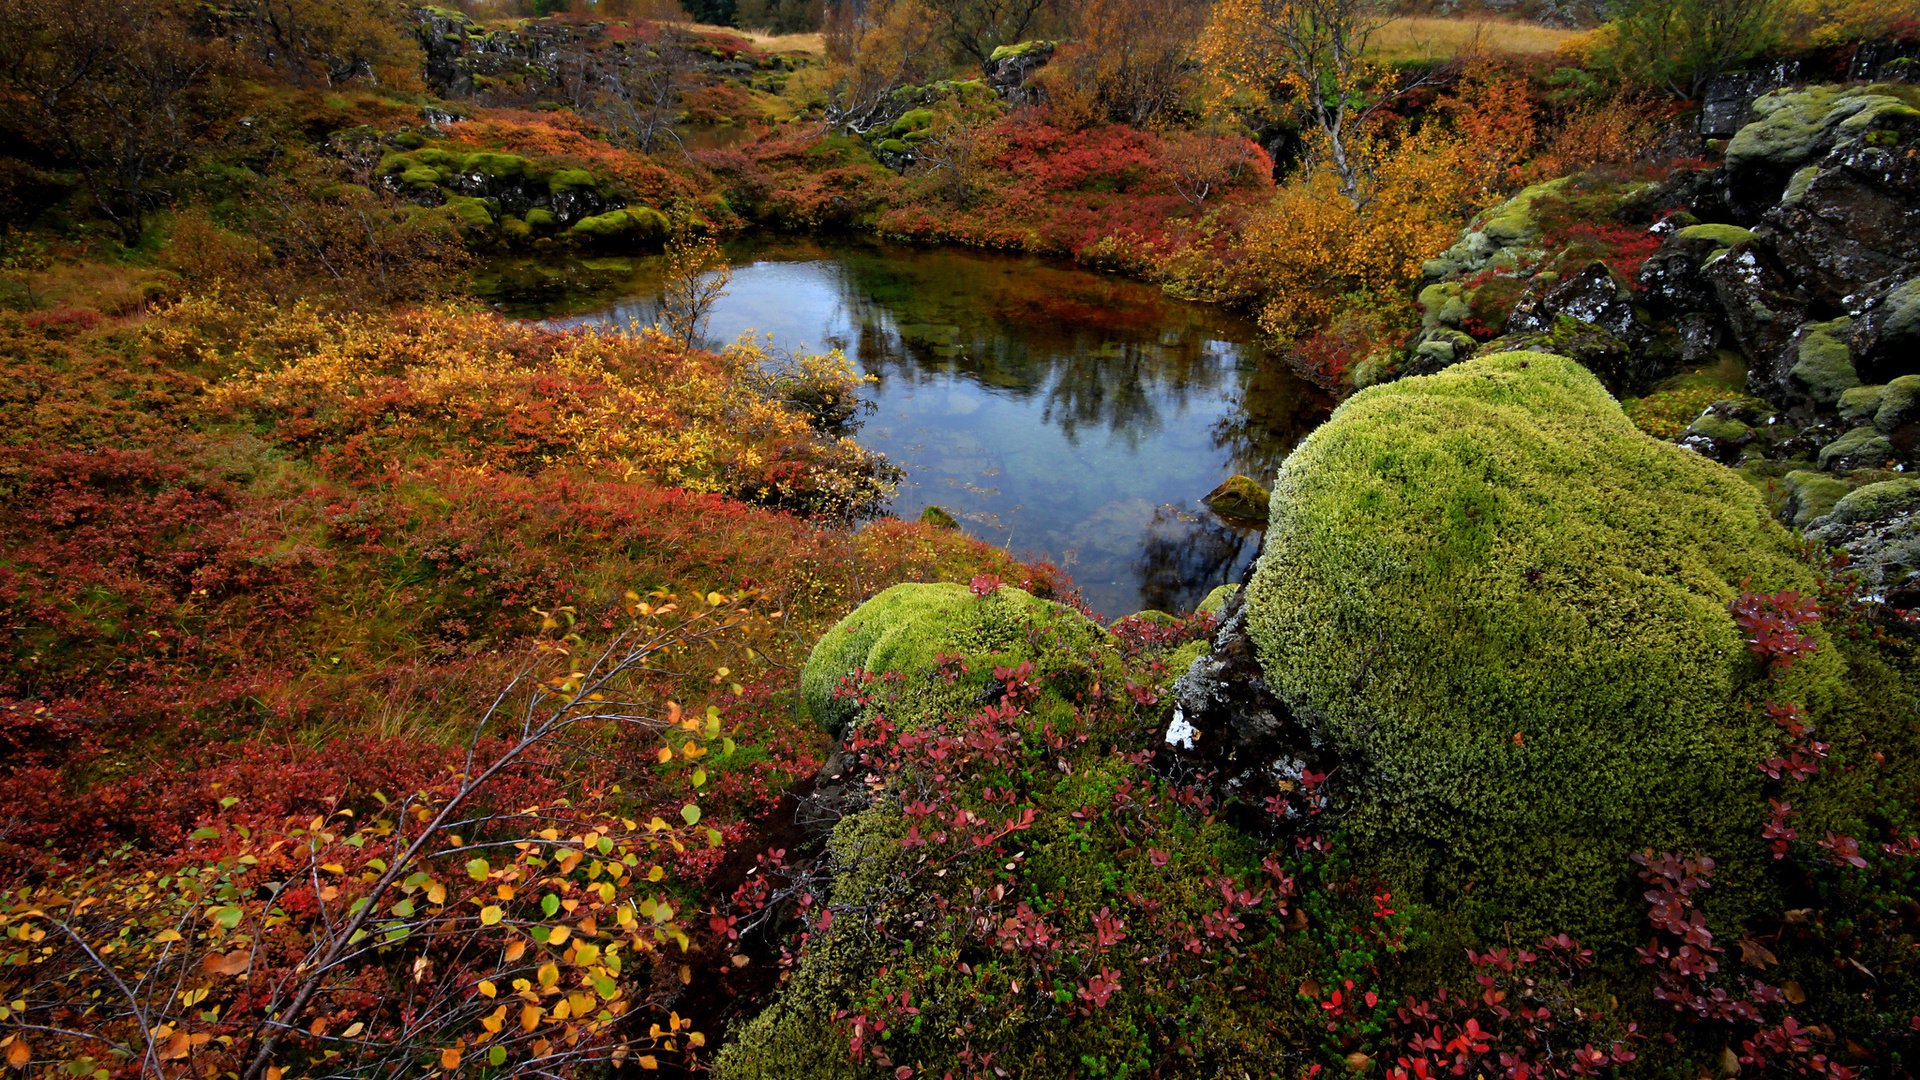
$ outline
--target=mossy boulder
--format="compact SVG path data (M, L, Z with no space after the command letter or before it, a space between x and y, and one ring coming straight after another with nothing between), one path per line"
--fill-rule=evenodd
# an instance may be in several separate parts
M1887 437L1871 427L1860 427L1847 431L1820 449L1818 457L1819 468L1829 472L1848 472L1858 469L1883 467L1894 455L1894 448Z
M1884 385L1852 387L1843 392L1838 401L1838 412L1842 420L1855 425L1874 420L1887 389Z
M1808 469L1795 469L1779 480L1787 495L1786 502L1781 511L1783 519L1796 528L1805 528L1813 521L1830 513L1832 509L1852 488L1846 481L1826 473Z
M663 214L649 207L639 207L615 210L583 218L575 222L567 232L575 238L593 242L608 242L624 240L648 242L657 242L664 239L671 225Z
M1806 324L1799 332L1795 362L1790 372L1796 384L1818 404L1836 405L1845 391L1861 385L1861 380L1855 370L1846 337L1852 321L1844 317L1830 322Z
M937 505L928 505L921 513L918 519L921 523L930 525L936 528L947 530L956 530L960 528L959 522L951 512Z
M989 62L996 63L1010 58L1035 56L1041 54L1050 54L1056 49L1056 43L1050 40L1037 39L1017 43L998 46L989 54Z
M977 706L995 665L1010 666L1045 651L1041 645L1063 642L1090 647L1108 641L1106 630L1075 611L1008 585L978 596L969 587L950 583L918 584L899 584L873 597L831 629L813 648L801 677L802 700L814 721L830 732L841 733L859 716L859 704L834 694L844 679L866 672L915 680L917 690L905 715L897 705L889 720L910 728L947 712ZM968 674L950 679L935 677L939 653L966 658Z
M1869 484L1856 488L1837 501L1828 515L1830 523L1847 524L1885 520L1903 514L1910 514L1920 509L1920 479L1903 477Z
M552 230L558 226L559 220L552 210L542 207L535 207L528 210L524 218L525 222L533 229L541 231Z
M1751 230L1732 225L1720 224L1697 224L1680 228L1675 235L1680 239L1686 241L1708 241L1717 248L1728 248L1753 240L1756 234Z
M1903 375L1893 380L1885 386L1872 416L1874 427L1881 432L1890 434L1920 419L1920 375Z
M558 196L574 191L595 189L596 185L595 177L590 171L583 169L561 169L548 176L547 184L550 194Z
M474 197L456 195L448 198L445 205L458 221L463 225L473 229L488 229L494 225L494 215L486 200Z
M462 172L494 180L505 180L525 176L534 168L527 158L514 154L484 152L468 155Z
M1195 609L1197 613L1208 614L1218 614L1238 589L1238 585L1224 584L1213 588L1201 601Z
M1710 854L1722 861L1721 883L1733 895L1759 871L1757 762L1773 742L1771 727L1748 708L1761 675L1727 609L1743 589L1813 591L1813 578L1752 487L1719 465L1639 432L1592 375L1562 356L1507 352L1356 394L1286 460L1275 485L1268 539L1248 591L1247 623L1269 685L1352 766L1345 820L1365 859L1414 895L1517 938L1553 929L1619 943L1643 931L1645 910L1632 903L1630 853L1647 847ZM1794 669L1802 689L1834 674L1839 660L1827 654Z
M1569 186L1570 178L1563 177L1533 185L1519 192L1504 202L1481 213L1461 235L1458 241L1439 256L1423 264L1423 275L1430 280L1479 271L1490 265L1506 251L1527 246L1539 236L1536 204L1543 199L1560 194Z
M1889 121L1915 112L1900 90L1886 86L1845 87L1827 85L1773 91L1755 100L1751 109L1755 118L1737 133L1726 148L1725 159L1730 170L1740 171L1760 166L1784 172L1797 170L1814 161L1837 143L1863 135Z
M1208 507L1221 516L1235 521L1263 523L1267 520L1270 492L1257 481L1242 474L1234 474L1207 494L1203 500Z

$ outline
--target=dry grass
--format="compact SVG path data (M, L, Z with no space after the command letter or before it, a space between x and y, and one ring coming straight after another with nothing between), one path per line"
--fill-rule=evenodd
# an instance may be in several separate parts
M759 49L767 52L824 54L824 36L819 32L776 34L741 28L675 21L675 25L691 31L729 35L745 39Z
M1579 31L1553 29L1528 23L1483 18L1403 17L1394 20L1377 33L1372 42L1372 51L1378 60L1444 59L1478 51L1493 53L1530 54L1551 53L1579 35Z

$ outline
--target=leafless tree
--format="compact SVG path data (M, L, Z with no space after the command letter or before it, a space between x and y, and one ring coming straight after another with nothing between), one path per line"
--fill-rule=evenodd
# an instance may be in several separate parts
M143 234L147 214L164 200L164 182L216 138L226 113L213 74L220 52L193 37L183 11L166 0L125 6L112 0L0 0L0 85L11 92L16 102L0 112L0 124L78 171L99 212L115 226L125 244L135 244Z

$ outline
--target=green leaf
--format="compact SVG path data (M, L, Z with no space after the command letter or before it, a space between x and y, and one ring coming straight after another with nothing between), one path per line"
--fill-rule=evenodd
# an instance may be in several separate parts
M211 827L205 827L194 830L190 835L190 839L201 840L218 838L221 834L219 829Z
M217 909L212 913L212 917L216 924L225 929L231 930L238 926L243 916L243 910L236 906L228 906Z
M697 824L701 818L701 812L699 806L691 803L684 806L681 812L681 816L689 826Z
M238 804L240 801L239 797L229 796L219 800L219 806L224 809L229 809Z
M477 881L485 881L490 873L490 865L485 858L476 857L466 862L466 870L470 878Z
M560 906L560 900L555 894L549 893L541 899L541 908L543 915L549 918L555 916Z
M488 1060L489 1064L496 1067L505 1063L507 1052L504 1045L496 1044L488 1050Z

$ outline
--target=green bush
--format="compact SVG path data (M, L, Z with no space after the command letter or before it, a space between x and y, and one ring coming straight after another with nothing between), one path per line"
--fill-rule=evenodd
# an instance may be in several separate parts
M1720 859L1727 893L1757 872L1758 763L1772 743L1772 727L1741 706L1760 674L1727 610L1747 581L1756 591L1813 590L1813 578L1754 490L1722 466L1638 432L1591 374L1558 355L1503 353L1358 393L1289 457L1275 484L1270 531L1249 592L1248 623L1269 682L1352 766L1348 825L1371 859L1426 901L1517 935L1562 930L1596 941L1636 934L1644 916L1629 903L1629 852L1646 847L1709 853ZM1832 678L1840 663L1829 649L1795 667L1800 692Z

